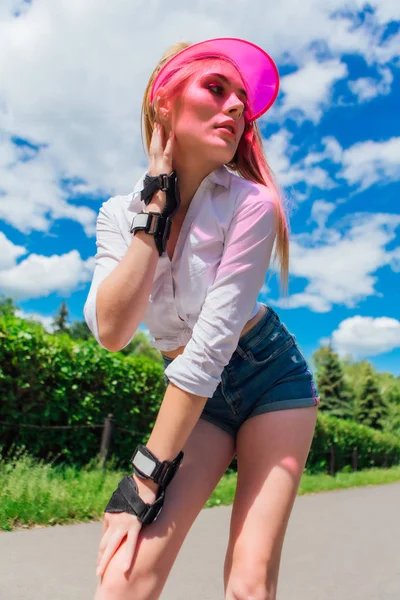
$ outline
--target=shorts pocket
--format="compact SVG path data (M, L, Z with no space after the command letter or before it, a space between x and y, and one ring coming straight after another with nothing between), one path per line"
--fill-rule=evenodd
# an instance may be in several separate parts
M290 348L294 346L295 344L293 337L281 328L278 326L271 335L258 343L252 344L245 349L245 352L250 363L256 366L263 366L274 360Z

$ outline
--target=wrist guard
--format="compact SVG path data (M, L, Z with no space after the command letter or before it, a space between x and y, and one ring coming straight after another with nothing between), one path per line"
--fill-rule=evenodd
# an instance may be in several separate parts
M160 462L156 456L144 445L138 445L131 458L132 465L137 476L143 479L150 479L160 486L166 488L172 480L176 473L184 457L184 453L181 451L174 460Z
M163 506L165 495L165 490L175 475L184 457L182 450L173 461L166 461L160 462L154 454L145 446L139 445L136 449L131 460L136 474L143 479L151 479L160 486L157 495L156 500L151 504L147 504L140 498L137 485L132 476L125 476L119 483L104 511L113 513L126 512L135 515L142 524L148 524L154 521L159 515Z
M135 515L142 524L149 524L156 520L162 509L166 491L162 488L159 489L157 497L154 503L150 504L146 503L139 497L137 485L132 476L125 476L119 483L104 511L105 512L115 513L126 512Z
M181 204L178 183L175 170L170 175L164 174L153 177L146 175L143 184L144 186L141 192L141 199L147 206L151 201L155 192L159 190L166 192L166 203L161 213L152 212L148 213L142 212L135 216L131 225L130 231L134 236L137 231L144 231L149 234L154 236L156 246L160 256L165 252L171 229L171 219L177 212Z

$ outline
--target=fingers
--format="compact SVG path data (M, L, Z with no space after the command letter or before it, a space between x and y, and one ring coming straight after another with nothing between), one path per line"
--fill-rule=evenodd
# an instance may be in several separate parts
M165 172L170 173L172 169L172 161L174 142L174 135L172 130L166 140L166 133L163 125L155 122L153 133L150 144L149 152L150 158L150 165L152 174L157 174Z
M105 548L103 553L99 564L96 571L96 575L103 575L112 557L116 551L120 544L122 540L126 535L126 531L120 530L113 533L105 543Z
M107 530L109 526L109 525L106 515L103 520L102 527L102 528L101 536L103 536Z
M127 539L125 544L124 553L125 551L124 562L123 567L125 572L129 570L132 563L132 560L135 552L137 541L138 535L140 530L136 529L136 530L131 528L128 532Z
M105 549L109 538L110 536L110 529L108 529L104 534L101 539L99 547L99 554L104 552Z
M163 145L163 128L161 124L155 123L153 132L150 144L150 156L157 158L161 158L164 150Z
M172 161L173 150L174 140L174 135L172 131L171 131L168 138L165 148L164 153L164 157L168 162Z

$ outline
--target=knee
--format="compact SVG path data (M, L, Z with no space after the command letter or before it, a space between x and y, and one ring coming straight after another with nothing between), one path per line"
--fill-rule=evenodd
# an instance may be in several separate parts
M242 567L239 572L232 572L228 582L225 596L225 600L276 600L276 582L274 577L268 577L266 571L256 571L251 568L243 569Z
M268 590L267 586L263 583L259 583L252 581L248 581L241 579L230 581L226 591L225 600L276 600L276 595L274 590Z

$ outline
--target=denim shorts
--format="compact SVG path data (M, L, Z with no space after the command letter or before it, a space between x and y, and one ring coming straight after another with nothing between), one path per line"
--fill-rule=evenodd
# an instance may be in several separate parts
M294 335L290 333L272 308L267 306L267 310L261 319L240 339L237 347L222 373L222 379L212 397L208 399L200 417L216 425L235 437L240 427L245 420L260 414L280 410L304 407L317 406L320 402L314 378L305 358L299 348ZM165 369L174 360L163 356ZM170 382L164 374L165 382Z

